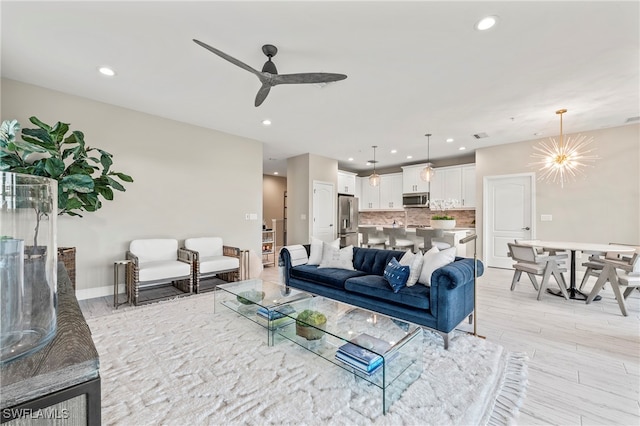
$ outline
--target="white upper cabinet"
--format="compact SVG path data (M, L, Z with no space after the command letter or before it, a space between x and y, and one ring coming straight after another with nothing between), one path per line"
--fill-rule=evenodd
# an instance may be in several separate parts
M380 175L381 178L380 185L376 187L372 187L369 183L368 177L359 177L358 180L361 186L360 190L359 205L361 211L374 210L403 210L402 195L402 173L395 173Z
M356 191L356 174L354 173L343 171L338 170L337 181L337 192L340 194L346 194L355 195Z
M475 207L475 164L469 165L445 167L435 169L437 170L431 183L430 200L441 199L455 199L459 201L458 208Z
M462 186L461 207L476 207L476 200L475 196L476 190L476 180L475 165L474 164L470 165L466 165L462 167Z
M425 182L420 178L420 174L422 170L427 164L418 164L420 165L403 166L402 169L403 169L402 178L403 179L402 186L403 193L420 193L429 192L429 182Z
M381 175L380 192L380 202L379 209L403 209L402 195L403 187L403 173L395 173L389 174Z

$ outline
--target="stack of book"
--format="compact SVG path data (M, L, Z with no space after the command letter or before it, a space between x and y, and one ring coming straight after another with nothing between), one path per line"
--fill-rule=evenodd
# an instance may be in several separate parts
M286 316L295 312L295 310L292 306L288 305L284 305L274 309L269 309L265 307L261 307L257 310L256 314L258 318L265 326L269 326L273 328L283 327L281 326L287 325L295 321L292 317Z
M346 364L367 375L373 375L383 364L383 358L382 354L386 354L391 347L390 343L381 339L376 338L365 333L363 333L350 341L339 347L336 353L336 358Z

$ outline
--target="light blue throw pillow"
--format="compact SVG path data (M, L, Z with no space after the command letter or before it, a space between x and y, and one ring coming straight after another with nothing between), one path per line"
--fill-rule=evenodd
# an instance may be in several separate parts
M389 283L394 292L394 293L398 293L403 287L405 287L410 274L410 266L402 266L394 257L385 268L384 273L384 277Z

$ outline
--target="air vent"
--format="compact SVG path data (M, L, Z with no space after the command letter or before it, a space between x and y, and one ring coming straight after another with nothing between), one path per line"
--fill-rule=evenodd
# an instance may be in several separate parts
M486 133L482 132L483 133L479 133L472 135L477 139L486 138L489 136Z
M637 117L632 117L627 119L626 122L626 123L630 123L638 121L640 121L640 116L635 116Z

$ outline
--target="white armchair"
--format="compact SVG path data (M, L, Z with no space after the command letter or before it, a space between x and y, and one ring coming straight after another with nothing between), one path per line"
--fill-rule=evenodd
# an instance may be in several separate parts
M215 289L215 285L211 286L207 286L203 285L202 281L207 278L217 277L227 282L245 279L245 271L247 271L248 254L245 250L241 250L237 247L225 246L222 238L216 237L187 238L184 243L184 250L188 251L193 257L193 261L194 267L193 272L194 292L199 293Z
M127 288L132 296L134 305L143 304L162 299L191 294L193 287L193 261L191 253L178 248L178 241L174 239L140 239L131 241L129 249L126 254L126 259L132 261L127 265L126 282Z

